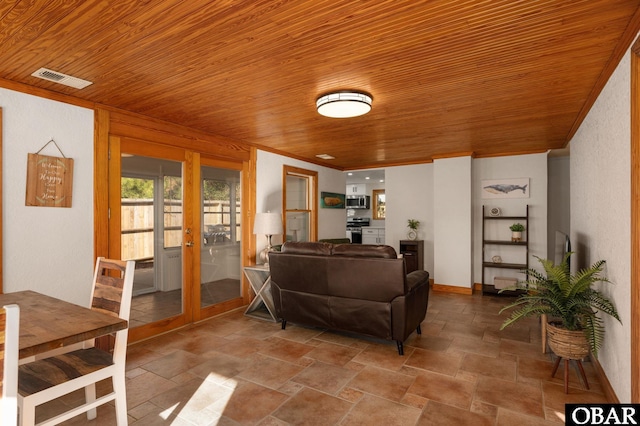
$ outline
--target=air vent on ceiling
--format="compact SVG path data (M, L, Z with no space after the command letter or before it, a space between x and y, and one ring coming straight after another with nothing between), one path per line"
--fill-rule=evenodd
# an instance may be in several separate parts
M328 154L319 154L315 156L317 157L326 160L336 159L335 158L335 157Z
M50 81L62 84L79 89L81 89L93 84L92 82L58 72L45 68L41 68L30 75Z

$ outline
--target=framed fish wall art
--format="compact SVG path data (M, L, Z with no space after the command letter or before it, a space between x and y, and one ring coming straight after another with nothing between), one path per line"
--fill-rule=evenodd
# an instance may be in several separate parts
M320 201L321 208L345 209L345 194L341 194L329 192L321 192L321 196Z
M530 189L529 178L512 178L514 179L483 180L481 190L483 199L510 198L529 198Z

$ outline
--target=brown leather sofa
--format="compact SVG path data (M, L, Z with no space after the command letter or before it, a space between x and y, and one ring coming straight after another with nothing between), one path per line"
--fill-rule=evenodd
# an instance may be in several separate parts
M269 258L271 278L271 289L277 316L282 319L282 330L290 322L327 329L351 332L396 341L399 354L403 356L403 343L414 330L421 334L420 324L425 318L429 292L429 272L418 270L406 275L404 259L398 259L396 252L392 247L384 245L336 244L318 242L285 242L280 252L271 252Z

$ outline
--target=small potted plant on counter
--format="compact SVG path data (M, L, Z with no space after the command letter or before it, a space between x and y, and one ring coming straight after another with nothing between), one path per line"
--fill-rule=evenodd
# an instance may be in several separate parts
M410 229L408 233L408 239L411 240L416 240L417 238L417 231L420 223L418 220L412 219L408 219L408 225L407 225Z
M523 227L525 226L520 223L515 223L510 226L510 230L512 231L512 239L511 237L512 242L518 242L522 241L522 232L526 229Z

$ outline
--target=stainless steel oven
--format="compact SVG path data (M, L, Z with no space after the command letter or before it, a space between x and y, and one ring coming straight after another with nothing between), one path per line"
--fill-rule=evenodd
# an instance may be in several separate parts
M362 226L370 226L370 222L369 218L354 217L347 220L347 235L350 239L352 244L362 244Z
M362 228L360 227L354 227L350 229L351 237L351 242L354 244L362 244Z

